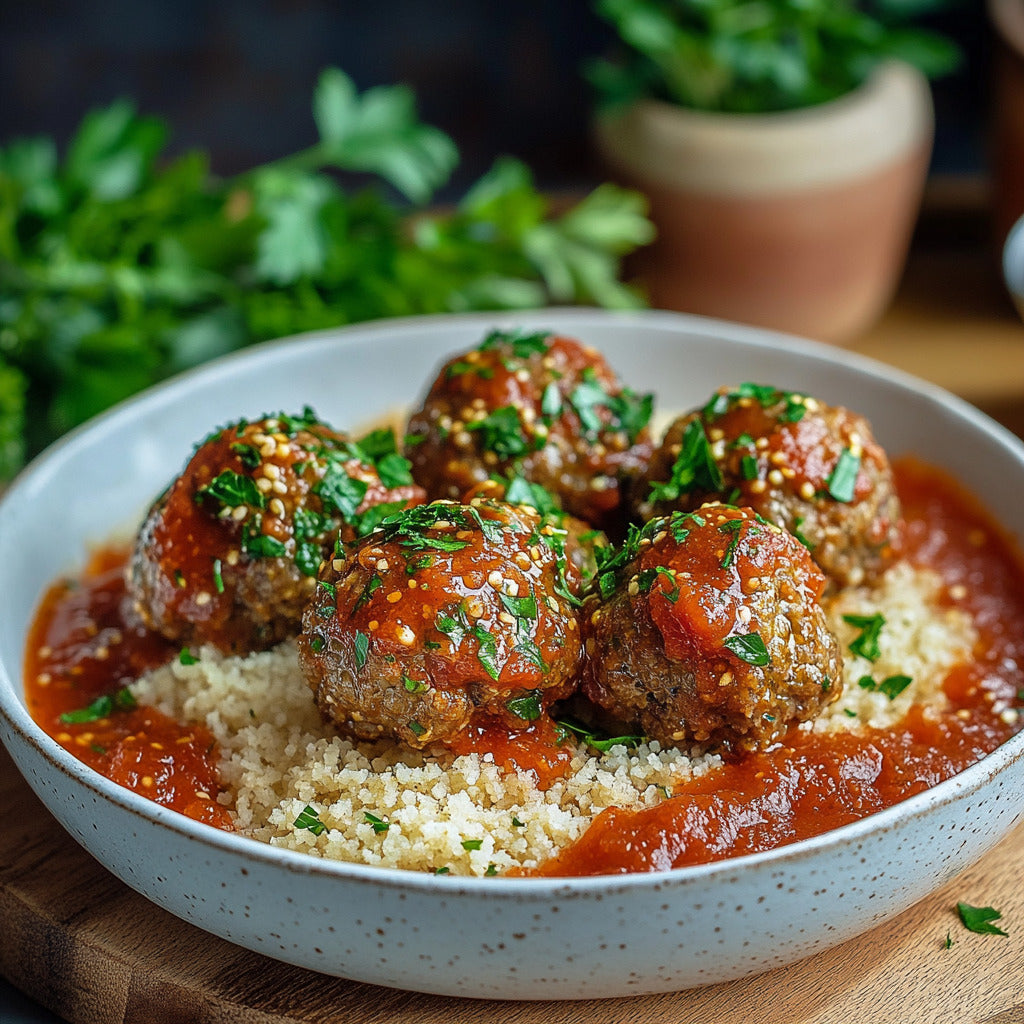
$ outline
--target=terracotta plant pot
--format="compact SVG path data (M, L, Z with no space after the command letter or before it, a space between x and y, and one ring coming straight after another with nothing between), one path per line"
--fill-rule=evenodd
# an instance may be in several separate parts
M838 343L851 340L872 324L889 303L900 276L919 208L932 147L933 111L929 84L917 70L897 63L883 66L858 90L835 101L800 111L754 115L708 114L656 101L643 101L616 115L599 118L594 127L598 149L614 177L647 193L659 239L636 262L639 275L654 306L758 324Z
M996 246L1001 246L1012 226L1024 213L1024 0L988 0L988 14L995 36L993 68L991 123L991 173L993 222Z

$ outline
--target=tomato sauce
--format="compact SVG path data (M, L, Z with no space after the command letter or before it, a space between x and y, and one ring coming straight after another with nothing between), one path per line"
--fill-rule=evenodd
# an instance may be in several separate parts
M180 654L177 648L139 626L132 626L126 608L124 569L127 551L113 547L96 552L79 579L59 581L46 593L29 633L25 663L26 701L30 714L48 734L81 761L121 785L192 818L225 829L231 829L229 814L216 800L220 788L217 753L212 736L204 727L178 724L154 708L135 706L122 689L146 671Z
M791 729L784 742L679 787L671 798L652 808L639 810L611 808L601 813L577 843L540 867L536 874L568 876L665 870L766 850L823 833L894 804L952 776L990 752L1021 728L1020 715L1002 713L1024 702L1024 570L1019 553L977 501L942 472L906 458L893 466L906 520L904 555L914 564L936 570L945 581L947 598L971 614L981 637L972 664L954 669L943 685L951 706L937 717L916 706L896 728L837 736L814 735Z
M661 870L769 849L815 835L888 807L953 775L984 756L1021 728L1020 715L1006 712L1024 706L1024 569L1019 553L977 501L941 472L912 460L898 460L894 468L906 519L904 554L912 563L935 570L944 578L946 599L971 614L981 637L973 661L952 671L943 686L950 706L940 715L916 706L895 729L825 737L793 729L782 742L686 783L658 806L637 811L613 807L601 813L580 840L536 871L548 875L586 875ZM79 759L120 784L198 820L230 830L230 817L216 798L220 789L215 742L205 728L175 723L152 708L118 706L118 692L146 670L179 655L179 648L130 623L123 582L124 549L99 551L79 579L57 582L46 595L31 629L26 652L26 699L30 713L45 731ZM569 755L546 717L515 734L483 721L459 739L459 753L489 751L500 766L531 770L543 788L568 771ZM92 707L88 721L67 721ZM110 697L110 710L93 702Z

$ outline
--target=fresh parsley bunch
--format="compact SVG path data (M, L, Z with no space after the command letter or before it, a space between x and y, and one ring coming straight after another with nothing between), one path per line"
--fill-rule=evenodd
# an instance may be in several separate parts
M652 237L641 196L605 184L557 216L522 162L501 158L454 208L440 212L427 206L458 161L456 145L443 133L418 121L413 93L399 85L358 92L343 71L328 68L318 81L312 109L320 140L308 149L225 180L212 176L207 155L197 151L170 161L163 156L168 127L124 100L91 112L83 120L62 159L48 137L16 141L0 150L0 481L13 474L27 456L90 415L170 374L258 340L386 316L449 311L538 307L552 302L636 306L640 298L619 281L621 257ZM335 171L376 176L363 187L344 186Z
M881 61L901 58L933 78L953 71L960 59L960 50L944 36L910 24L910 19L944 7L946 0L595 0L596 11L614 26L623 48L619 59L593 63L588 76L605 105L624 104L642 97L660 98L694 110L735 113L756 113L803 108L837 98L861 85Z

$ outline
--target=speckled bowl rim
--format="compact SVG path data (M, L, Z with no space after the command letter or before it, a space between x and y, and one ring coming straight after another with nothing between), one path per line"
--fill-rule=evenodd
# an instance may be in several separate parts
M509 897L528 902L601 893L617 895L640 889L704 884L708 880L738 875L751 865L792 864L832 847L846 846L870 834L891 829L978 789L1024 755L1024 731L1017 734L988 755L956 775L894 805L814 837L765 851L705 864L653 872L572 877L568 876L505 878L429 874L416 871L325 860L305 853L284 849L196 822L123 788L83 764L52 739L31 719L6 664L0 659L0 717L13 732L34 748L68 779L116 805L148 824L182 835L200 845L300 875L339 879L392 889L464 894L497 899ZM704 317L660 311L618 312L556 308L523 313L449 314L442 316L398 318L302 334L255 345L180 374L124 401L63 436L23 469L0 498L0 524L28 481L52 459L98 429L107 427L142 403L158 402L187 387L197 375L217 374L229 377L234 366L301 342L363 340L369 333L384 336L421 328L424 323L491 326L506 321L584 332L590 319L596 325L640 323L717 334L730 341L839 363L934 400L1014 454L1024 473L1024 442L963 400L937 386L858 354L785 334Z

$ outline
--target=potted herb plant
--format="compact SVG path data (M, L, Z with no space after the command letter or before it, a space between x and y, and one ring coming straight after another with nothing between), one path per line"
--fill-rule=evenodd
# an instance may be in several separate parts
M897 13L929 8L942 0L877 0L869 10L851 0L597 0L596 10L616 27L622 53L596 63L588 74L601 99L595 126L597 148L615 175L646 192L659 238L643 252L637 269L654 305L764 325L835 342L850 341L881 315L898 282L919 207L932 147L933 111L928 78L953 69L959 57L955 44L923 29L899 27Z

